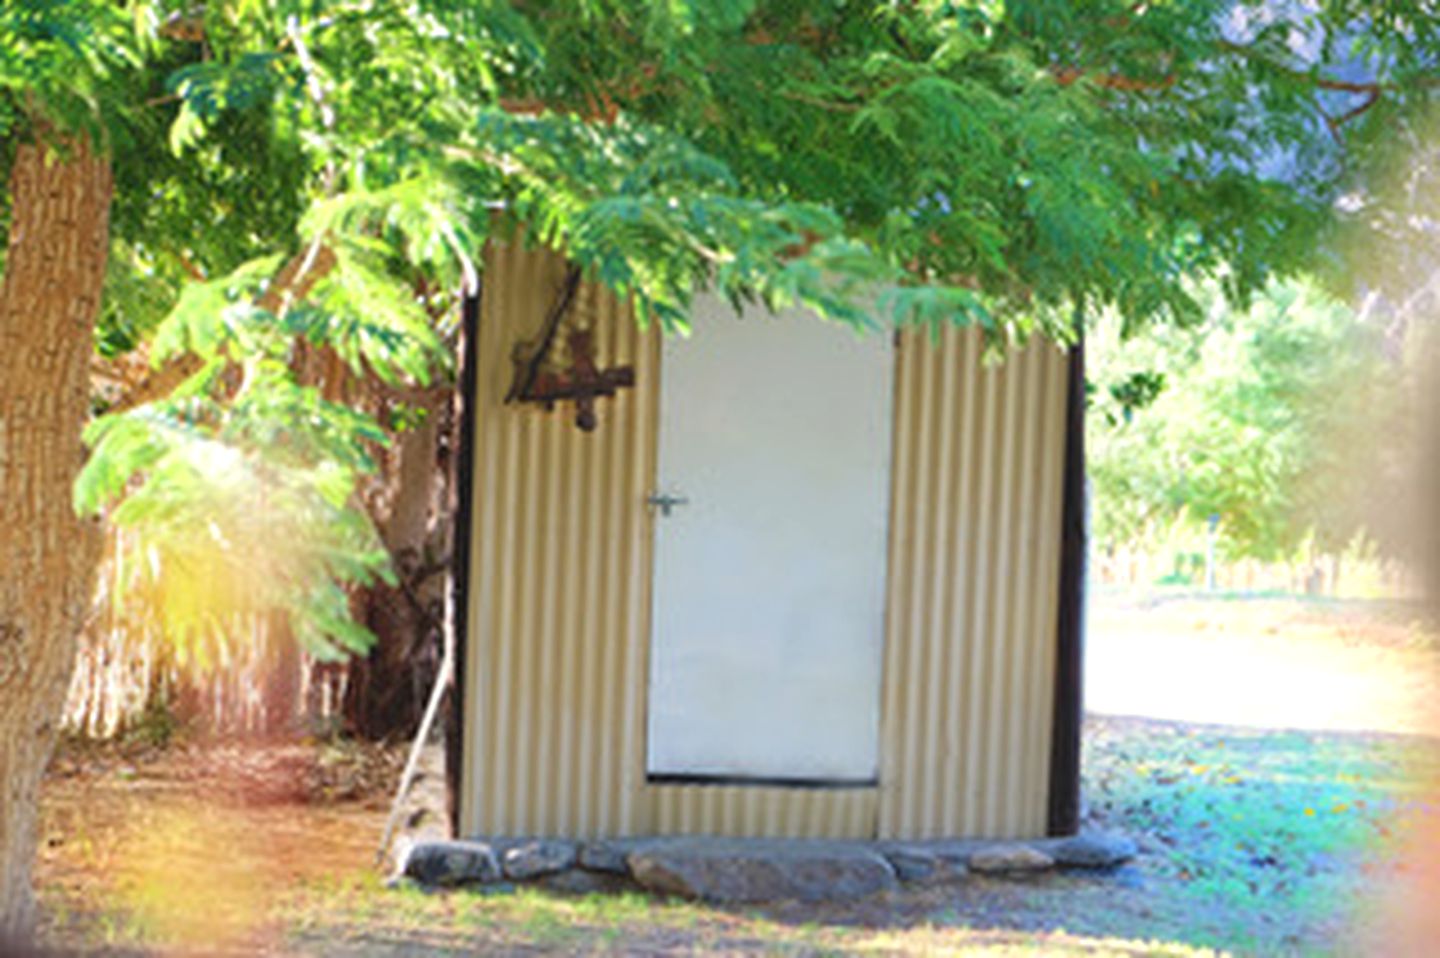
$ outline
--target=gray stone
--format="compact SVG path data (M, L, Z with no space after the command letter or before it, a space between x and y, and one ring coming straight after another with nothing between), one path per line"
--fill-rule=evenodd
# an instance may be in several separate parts
M582 868L573 868L561 872L544 876L538 880L538 884L545 889L567 895L613 894L636 889L636 885L627 877L615 873L594 871Z
M854 900L897 887L894 869L877 851L859 845L813 841L786 841L698 838L669 840L634 851L627 859L632 875L641 886L653 892L719 903L747 903L785 900L816 901Z
M893 868L900 881L910 884L921 884L930 885L959 880L965 877L967 870L964 859L942 854L937 850L921 846L891 846L882 847L882 852Z
M1137 850L1136 843L1128 837L1111 833L1086 833L1059 841L1049 850L1055 861L1062 866L1088 868L1106 868L1118 865L1135 857Z
M505 877L518 881L524 881L567 870L576 863L576 848L573 842L551 839L541 839L510 843L501 856Z
M496 882L501 876L501 869L493 849L487 842L446 840L418 842L410 847L401 868L402 874L424 885L452 886L475 883Z
M910 883L932 881L940 874L943 861L935 855L912 849L893 849L885 851L885 856L891 865L900 881Z
M578 860L581 866L592 871L622 875L629 875L629 868L627 862L628 855L639 847L634 842L626 843L604 840L586 842L579 847Z
M887 855L894 851L911 851L930 855L938 859L941 863L963 874L970 857L976 852L993 846L998 843L992 840L974 839L937 839L905 842L888 842L881 845L882 851Z
M968 866L972 871L987 874L1012 874L1042 871L1053 867L1055 860L1049 855L1025 844L1010 843L993 845L973 852L969 857Z

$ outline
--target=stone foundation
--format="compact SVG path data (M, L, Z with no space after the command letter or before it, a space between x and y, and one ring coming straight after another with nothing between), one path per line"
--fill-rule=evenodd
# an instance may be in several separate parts
M1109 833L1089 833L1064 839L884 842L686 837L616 839L576 842L553 839L509 839L421 842L410 848L400 868L404 877L425 885L443 887L524 883L575 894L634 889L716 903L752 903L783 900L816 901L852 900L907 886L922 886L962 880L971 873L1003 876L1032 875L1056 869L1110 869L1135 856L1136 844L1126 837Z

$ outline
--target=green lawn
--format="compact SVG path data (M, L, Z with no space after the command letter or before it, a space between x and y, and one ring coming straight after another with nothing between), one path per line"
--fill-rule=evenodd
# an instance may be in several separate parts
M1084 766L1085 791L1094 817L1146 838L1145 870L1170 909L1176 909L1174 935L1192 943L1259 952L1348 950L1354 936L1378 934L1391 883L1403 880L1404 837L1435 812L1436 743L1429 739L1372 734L1253 730L1124 719L1092 718L1087 727ZM1106 928L1104 919L1084 927Z

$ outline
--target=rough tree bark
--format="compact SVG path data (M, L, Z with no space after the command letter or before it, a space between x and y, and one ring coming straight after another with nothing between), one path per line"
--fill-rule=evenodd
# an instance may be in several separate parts
M109 164L78 144L66 156L46 158L41 147L20 146L11 177L12 219L0 295L0 941L23 941L32 931L35 912L30 870L35 852L39 785L52 748L73 663L76 639L90 605L100 543L98 527L77 518L71 506L71 486L84 457L80 434L88 412L88 372L106 262L112 181Z
M380 478L387 502L371 502L371 513L393 560L399 583L396 588L380 583L357 593L358 616L378 639L368 656L350 660L343 712L347 729L366 739L409 738L418 726L434 676L438 670L448 536L441 510L445 477L438 458L445 391L422 397L428 414L421 425L402 433L388 456Z

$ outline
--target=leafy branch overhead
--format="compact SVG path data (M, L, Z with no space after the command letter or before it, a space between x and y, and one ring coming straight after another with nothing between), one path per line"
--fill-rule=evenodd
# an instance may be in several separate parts
M684 305L698 278L736 295L824 298L791 264L809 259L821 271L933 293L903 297L902 319L983 321L1019 335L1037 328L1065 338L1074 302L1117 307L1133 322L1198 319L1191 284L1198 274L1222 274L1233 295L1244 300L1272 275L1304 266L1341 190L1350 185L1329 127L1338 96L1388 98L1374 126L1430 101L1425 36L1404 28L1404 17L1366 19L1342 6L1286 21L1264 4L994 3L885 5L560 3L522 5L369 1L308 15L309 5L249 2L206 6L193 61L167 74L172 143L184 153L234 149L225 122L264 112L274 144L301 154L312 180L294 205L388 195L390 217L422 215L423 197L405 187L446 184L465 198L441 209L442 256L422 258L431 269L468 261L491 228L531 227L668 323L684 324ZM1327 71L1351 69L1359 53L1386 66L1365 82L1334 80ZM335 198L317 196L321 172L339 170ZM832 294L829 313L856 323L860 314Z
M1361 193L1397 131L1410 131L1435 94L1435 25L1420 3L1326 3L1289 9L1266 1L1135 4L1120 0L813 4L788 0L540 0L516 4L468 0L224 0L24 1L0 6L0 135L84 135L107 146L115 168L114 258L100 332L105 355L141 350L160 368L91 432L96 448L78 495L82 506L154 530L164 490L205 502L202 480L216 462L243 462L304 524L346 504L380 429L302 384L297 370L305 350L322 349L353 372L404 389L444 372L457 292L476 283L480 251L492 235L554 246L669 332L686 330L692 294L708 286L733 300L805 305L826 319L865 329L900 323L981 325L997 348L1038 333L1069 342L1076 316L1114 312L1129 332L1201 320L1195 291L1211 279L1237 304L1333 249L1340 199ZM317 554L376 557L371 533L317 546ZM325 565L330 576L364 578L382 565ZM319 632L346 644L332 605Z

